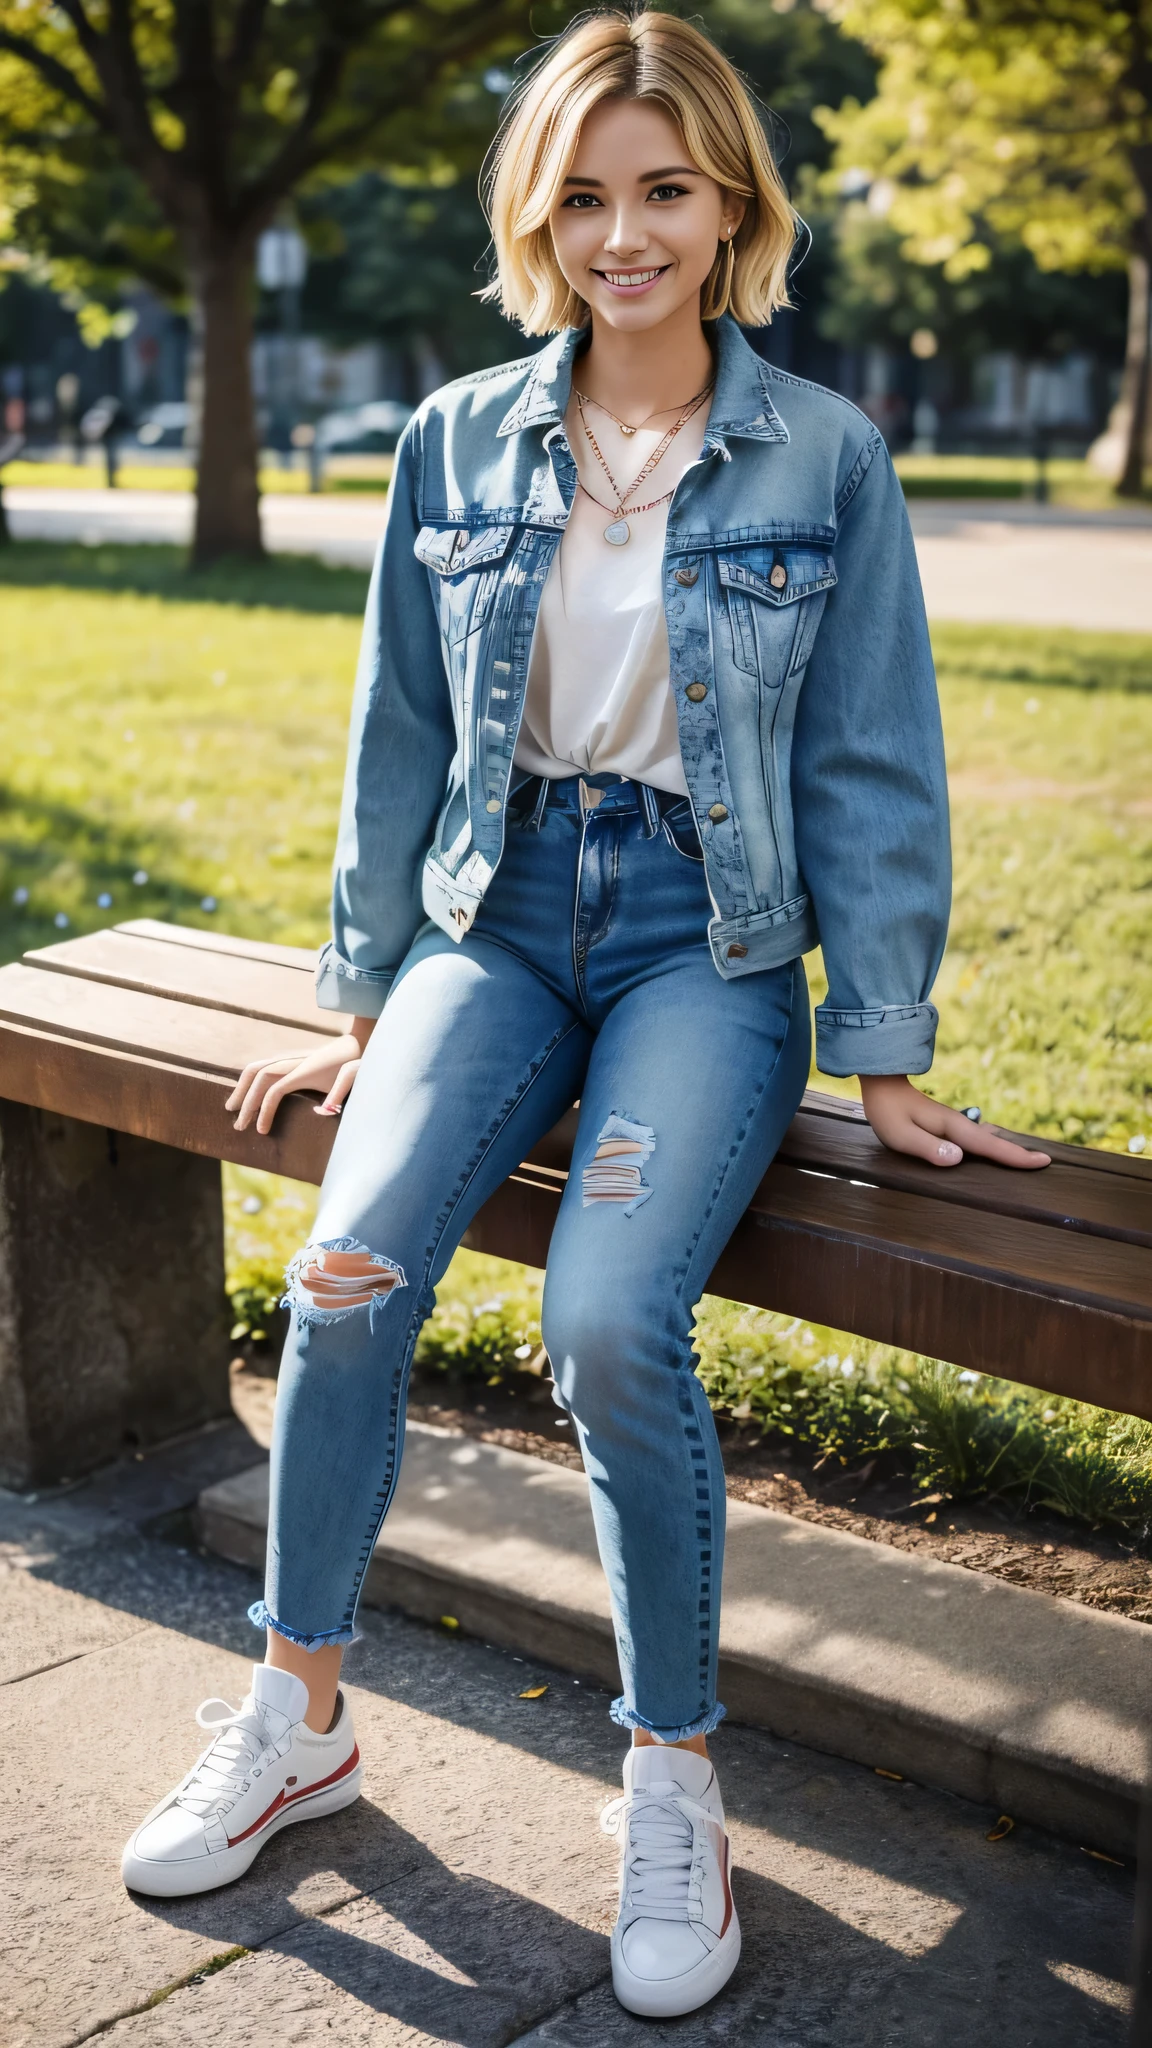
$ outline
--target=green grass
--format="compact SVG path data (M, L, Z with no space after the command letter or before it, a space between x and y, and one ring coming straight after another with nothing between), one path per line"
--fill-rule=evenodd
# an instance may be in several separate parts
M24 542L0 551L0 705L6 742L0 774L0 958L136 914L163 917L310 946L325 936L329 869L365 577L301 560L229 565L190 577L175 549L61 548ZM931 1092L1021 1129L1121 1150L1152 1135L1152 638L948 625L935 631L953 793L956 893L951 942L937 989L943 1021ZM700 1315L701 1370L716 1404L822 1455L852 1461L887 1445L925 1480L957 1491L985 1484L1133 1526L1152 1517L1152 1454L1143 1426L989 1382L933 1381L924 1363L781 1317L707 1300ZM427 1363L489 1376L516 1370L538 1347L539 1275L462 1253L452 1267L421 1345ZM226 1170L229 1277L239 1323L262 1328L285 1262L309 1231L315 1191L239 1169ZM822 992L819 957L809 962L815 998Z
M895 465L907 497L1032 499L1035 495L1038 467L1033 456L928 455L906 452L895 457ZM1112 484L1089 468L1084 460L1057 457L1046 464L1047 491L1050 502L1087 510L1101 510L1132 502L1119 499ZM1152 487L1143 492L1145 502L1152 504Z

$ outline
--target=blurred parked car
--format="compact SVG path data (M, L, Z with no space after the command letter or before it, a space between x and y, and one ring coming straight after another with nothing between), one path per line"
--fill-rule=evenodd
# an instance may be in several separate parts
M380 400L327 413L316 424L316 445L326 454L372 454L393 452L400 434L415 409L396 400Z
M137 442L144 448L176 448L185 446L185 436L192 419L192 408L185 402L171 401L155 405L140 416L136 433Z

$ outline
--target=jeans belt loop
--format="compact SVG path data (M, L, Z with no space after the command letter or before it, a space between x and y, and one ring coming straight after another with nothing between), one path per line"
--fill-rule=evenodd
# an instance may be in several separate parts
M541 776L539 780L539 790L527 824L529 829L538 832L541 828L544 814L550 791L550 784L547 778Z
M639 790L641 807L644 818L644 837L649 840L655 837L659 829L660 815L657 797L650 786L641 782L633 785Z

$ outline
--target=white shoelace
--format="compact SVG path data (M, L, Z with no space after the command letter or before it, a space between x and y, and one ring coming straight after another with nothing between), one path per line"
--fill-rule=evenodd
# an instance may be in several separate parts
M696 1872L692 1818L713 1819L709 1811L686 1795L673 1781L655 1783L644 1792L622 1795L605 1806L600 1821L605 1833L615 1836L626 1828L624 1857L627 1877L626 1893L627 1909L640 1917L676 1921L692 1919L693 1883Z
M220 1731L176 1798L176 1804L203 1818L215 1812L225 1813L248 1786L249 1778L265 1750L271 1746L269 1733L258 1711L236 1709L220 1698L204 1701L195 1714L199 1727Z

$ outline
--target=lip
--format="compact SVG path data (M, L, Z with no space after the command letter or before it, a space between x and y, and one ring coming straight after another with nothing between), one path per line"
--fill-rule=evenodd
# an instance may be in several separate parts
M590 266L604 287L613 295L622 299L630 299L644 295L656 286L671 266L666 264L661 266L633 266L621 269L611 274L595 266ZM617 282L616 279L632 275L640 276L644 281L635 284Z

